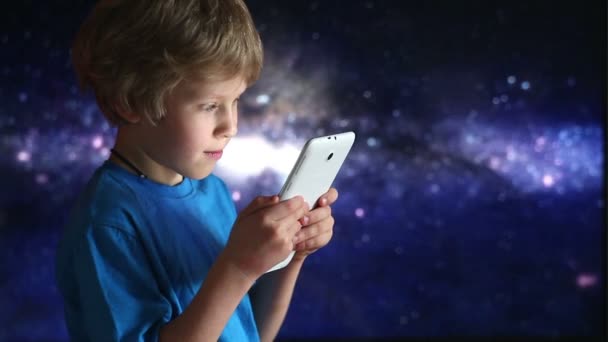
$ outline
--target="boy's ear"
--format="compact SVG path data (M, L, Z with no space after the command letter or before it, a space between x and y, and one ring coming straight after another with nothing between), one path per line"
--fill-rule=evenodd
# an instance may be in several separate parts
M142 119L141 115L125 109L120 106L116 105L114 108L115 113L122 119L127 122L133 124L138 123Z

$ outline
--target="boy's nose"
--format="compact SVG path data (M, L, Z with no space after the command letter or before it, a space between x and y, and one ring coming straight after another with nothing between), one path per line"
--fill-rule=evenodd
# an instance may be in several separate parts
M238 129L237 126L237 120L238 120L236 111L231 110L227 110L222 117L216 129L216 133L224 137L230 138L236 135Z

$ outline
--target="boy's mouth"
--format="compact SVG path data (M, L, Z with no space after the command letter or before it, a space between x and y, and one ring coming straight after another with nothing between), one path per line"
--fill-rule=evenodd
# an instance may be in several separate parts
M210 157L211 159L218 160L222 157L223 151L221 150L217 151L208 151L204 152L206 156Z

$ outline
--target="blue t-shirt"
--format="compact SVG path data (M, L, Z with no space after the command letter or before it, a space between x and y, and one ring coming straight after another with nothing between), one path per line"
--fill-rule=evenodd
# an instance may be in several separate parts
M95 173L77 202L58 248L56 275L59 289L64 298L66 323L72 340L103 341L157 341L160 327L179 316L192 301L216 258L225 246L236 217L236 209L225 184L218 177L211 175L201 180L185 179L176 186L163 185L130 173L110 161L106 161ZM219 341L260 341L248 294L246 295L230 318Z

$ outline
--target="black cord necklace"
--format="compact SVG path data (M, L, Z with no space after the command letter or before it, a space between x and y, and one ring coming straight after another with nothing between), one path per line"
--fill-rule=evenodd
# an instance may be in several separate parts
M147 178L147 176L139 169L132 163L113 148L112 147L111 151L114 155L131 168L137 173L139 177L143 179Z

